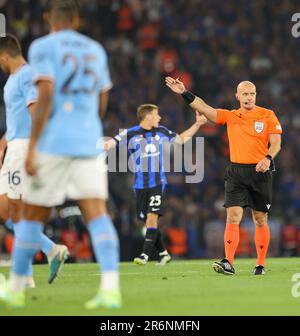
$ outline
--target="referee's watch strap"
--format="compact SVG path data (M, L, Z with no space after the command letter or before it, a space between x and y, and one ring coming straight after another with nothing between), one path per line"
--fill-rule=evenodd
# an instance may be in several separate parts
M185 101L186 103L190 104L195 100L196 96L191 92L186 90L187 91L184 91L181 95Z
M275 164L273 159L271 155L267 154L265 157L270 160L270 169L269 167L270 171L276 171Z
M272 156L270 154L266 154L268 155L264 156L272 162L273 160Z

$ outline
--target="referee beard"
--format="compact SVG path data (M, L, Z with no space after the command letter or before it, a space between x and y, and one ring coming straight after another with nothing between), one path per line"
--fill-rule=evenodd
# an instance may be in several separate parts
M213 264L213 268L216 272L230 275L235 274L234 263L235 253L239 243L239 225L242 219L244 207L250 207L255 228L255 233L254 237L257 254L256 266L252 272L256 275L265 275L265 261L270 239L270 232L268 224L268 213L271 207L272 191L272 172L274 164L273 160L281 148L281 125L273 111L256 105L256 87L252 82L244 81L237 86L236 97L240 104L240 108L236 110L215 109L207 104L200 98L185 89L184 85L180 80L166 77L166 85L174 92L181 95L192 108L197 110L214 123L227 126L227 131L229 142L231 163L227 169L225 176L225 188L226 226L224 237L225 258Z

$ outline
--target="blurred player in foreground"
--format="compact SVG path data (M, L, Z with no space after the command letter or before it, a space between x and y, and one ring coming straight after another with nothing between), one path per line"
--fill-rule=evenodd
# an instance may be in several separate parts
M52 207L63 203L66 198L76 200L87 223L97 261L101 267L101 282L98 294L84 305L88 309L101 307L116 308L121 307L121 297L118 266L119 260L119 244L117 234L106 209L107 189L107 171L104 159L100 168L99 152L96 148L97 140L102 137L102 126L99 115L104 116L108 95L111 84L105 51L99 43L75 31L79 21L78 10L73 1L53 1L48 16L51 30L50 34L33 42L29 51L29 61L33 69L34 79L38 89L38 99L33 117L32 130L25 167L29 175L24 195L25 205L24 220L19 223L19 233L14 248L12 274L11 279L6 288L6 302L11 306L23 307L25 303L25 295L23 279L40 244L40 234Z
M35 109L37 98L37 92L32 80L32 72L31 68L23 57L20 44L15 36L8 34L4 37L0 38L0 65L2 70L10 75L4 88L4 100L6 111L6 133L2 138L0 142L0 154L1 166L6 148L7 149L0 175L0 195L1 219L6 223L7 227L15 232L15 236L18 236L19 223L23 215L23 202L22 200L24 187L25 169L25 162L29 141L31 126L31 114ZM61 245L57 245L41 232L41 249L47 256L50 267L50 272L48 282L52 283L63 263L68 256L68 250L66 246ZM32 275L32 267L29 267L26 279L26 286L32 288L36 286Z

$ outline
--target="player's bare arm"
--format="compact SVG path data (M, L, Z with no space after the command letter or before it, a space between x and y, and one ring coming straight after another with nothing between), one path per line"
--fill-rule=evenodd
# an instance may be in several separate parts
M32 118L33 116L33 114L35 110L36 103L31 103L28 107L29 113L30 111Z
M48 119L52 109L53 84L51 81L44 81L46 80L37 82L39 94L37 103L35 104L35 108L32 114L32 129L27 156L25 164L26 171L29 175L33 176L36 174L36 170L34 166L34 160L35 156L36 144Z
M195 95L195 99L190 103L188 104L195 110L196 110L205 115L206 118L213 122L216 122L217 118L217 110L207 104L200 98L196 96ZM178 94L183 94L188 92L185 87L183 83L178 79L175 79L171 77L166 77L165 80L166 85L174 92ZM192 96L194 95L190 93Z
M4 156L4 155L7 145L6 137L6 133L5 133L0 140L0 168L2 167L2 163Z
M32 125L31 140L32 142L36 142L39 138L50 115L52 108L53 85L51 81L44 80L38 82L38 91L39 93L38 98L33 115Z
M104 90L106 91L101 91L99 95L99 115L101 119L103 119L106 113L108 103L109 95L109 90Z
M105 141L103 146L104 150L108 151L109 150L116 147L117 143L115 139L112 138L110 139L106 141Z
M269 155L271 158L268 158L267 157L261 160L256 166L256 171L264 173L265 172L270 168L271 160L272 157L273 160L275 157L279 152L281 148L281 135L279 134L270 134L269 138L269 142L270 146L268 150L268 154L266 155Z
M178 135L176 142L177 142L182 144L186 142L196 134L200 127L206 123L207 122L207 118L203 115L202 115L197 111L195 111L196 115L196 121L190 128Z

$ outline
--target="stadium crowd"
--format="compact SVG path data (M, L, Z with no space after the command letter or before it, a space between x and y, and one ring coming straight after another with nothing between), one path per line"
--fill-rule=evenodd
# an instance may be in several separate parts
M234 94L236 85L243 80L251 80L256 84L258 92L257 104L275 110L283 128L283 138L282 149L276 161L276 171L274 181L274 197L270 220L271 237L270 256L287 255L300 255L300 117L298 111L300 105L299 84L300 70L298 63L300 56L300 38L294 38L291 33L291 15L297 11L297 0L276 1L216 0L91 0L80 2L83 15L81 31L101 42L108 51L112 78L114 85L110 97L108 113L104 120L104 135L113 136L121 129L137 125L136 110L138 105L147 102L159 105L163 124L179 133L192 124L194 114L187 108L182 100L165 88L164 76L180 77L188 88L202 97L213 106L231 109L237 106ZM207 124L197 135L205 137L204 178L200 184L186 184L183 173L170 173L167 195L167 209L160 221L170 252L173 256L194 258L201 257L218 258L223 255L223 235L225 224L225 211L223 207L224 175L228 160L228 146L225 128ZM121 260L131 260L140 250L142 243L142 224L136 219L132 187L132 175L125 173L110 173L110 208L121 239ZM47 28L42 19L43 8L47 1L21 0L0 0L0 12L5 14L7 19L7 31L15 34L21 40L25 55L32 40L47 33ZM74 260L89 261L93 258L89 248L89 240L76 207L72 203L54 211L47 233L56 240L64 241L71 249ZM251 220L249 216L243 220L238 256L252 256L255 252ZM1 227L2 251L9 251L11 246L11 236ZM0 125L2 135L5 130L5 113L2 99L0 109ZM79 237L72 228L77 225L82 228ZM2 91L6 78L2 72L0 78Z

